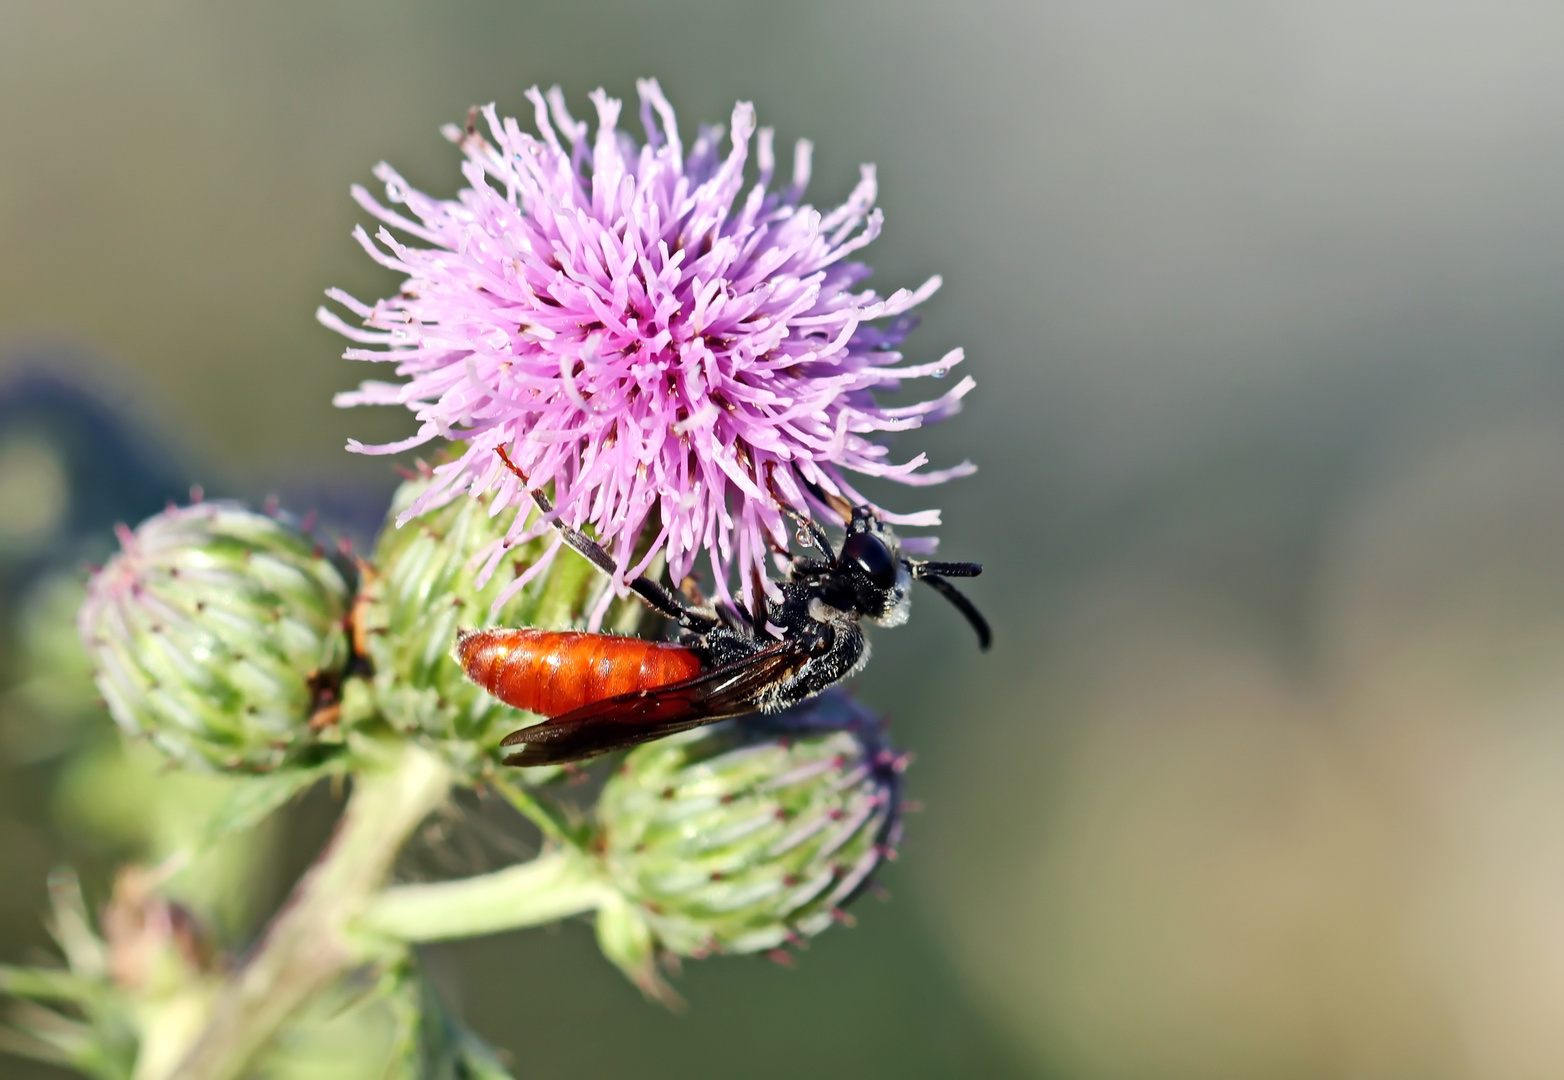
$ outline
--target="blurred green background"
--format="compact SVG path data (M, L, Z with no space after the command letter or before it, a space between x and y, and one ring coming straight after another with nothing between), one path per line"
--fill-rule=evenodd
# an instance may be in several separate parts
M916 754L905 858L882 877L894 901L861 903L857 930L826 933L791 971L738 958L688 965L679 985L692 1009L678 1018L640 1001L577 924L432 951L430 964L526 1077L1552 1078L1564 1074L1564 163L1564 6L1505 2L923 3L121 2L0 3L0 580L6 630L0 704L0 959L31 959L43 946L44 873L69 859L101 887L112 859L132 852L67 749L100 736L102 717L59 728L61 686L27 679L39 650L70 648L60 625L76 564L106 551L112 521L147 514L188 485L321 511L362 537L395 482L388 464L340 449L410 431L406 415L333 411L328 398L365 375L311 316L328 285L374 298L395 286L347 237L361 215L346 194L383 157L428 192L453 193L458 156L436 129L488 100L526 118L525 87L562 83L580 116L592 87L633 98L635 76L659 76L687 132L751 98L782 144L815 139L817 206L844 198L861 160L879 163L887 234L868 251L882 291L945 274L911 350L922 361L963 344L980 385L963 416L906 440L944 465L972 456L978 476L929 493L872 488L891 507L945 506L944 553L987 564L971 591L998 629L995 651L979 657L961 620L927 594L908 628L881 633L858 689ZM283 866L254 885L261 908L319 841L331 795L319 792L283 827ZM55 1076L4 1058L3 1076Z

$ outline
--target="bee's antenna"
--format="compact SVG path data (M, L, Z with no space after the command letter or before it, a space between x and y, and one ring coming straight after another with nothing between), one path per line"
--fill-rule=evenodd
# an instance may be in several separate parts
M946 574L959 577L976 577L981 573L982 565L973 563L955 563L913 562L908 560L914 578L925 582L934 588L962 613L977 634L980 649L986 651L991 647L992 633L988 622L971 601L959 590L941 575Z
M915 577L931 574L943 577L970 578L980 576L983 566L977 563L924 561L912 564Z

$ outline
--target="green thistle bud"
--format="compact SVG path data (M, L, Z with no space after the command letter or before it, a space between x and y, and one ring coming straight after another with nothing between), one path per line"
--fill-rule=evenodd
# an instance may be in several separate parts
M496 598L547 551L551 536L504 548L504 538L518 511L511 508L491 517L492 494L458 498L397 528L394 520L414 502L428 484L412 480L398 489L365 576L353 619L357 643L374 667L375 705L395 729L437 739L454 765L473 769L494 758L500 738L536 718L504 704L468 680L451 654L459 627L528 626L562 628L583 623L590 608L609 586L608 579L583 559L563 550L545 571L495 610ZM640 623L646 611L639 603L619 601L607 624L626 632Z
M649 744L632 752L607 784L597 805L607 875L639 912L661 949L683 956L764 951L799 943L845 917L840 908L862 888L899 837L899 786L906 759L884 743L878 720L841 691L832 691L776 716L758 716ZM647 974L644 959L621 946L610 957L644 985ZM623 945L637 936L621 928L609 938Z
M165 510L132 531L120 527L121 552L91 578L77 629L95 665L97 685L116 721L129 732L148 735L156 745L179 760L234 771L266 771L296 760L317 741L309 720L332 702L351 651L344 624L351 592L341 573L307 537L281 521L223 502Z

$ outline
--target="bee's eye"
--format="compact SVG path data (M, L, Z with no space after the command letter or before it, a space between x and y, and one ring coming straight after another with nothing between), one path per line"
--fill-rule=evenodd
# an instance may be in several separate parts
M865 573L875 586L882 589L891 589L896 582L897 568L895 559L884 543L877 537L868 533L858 533L847 537L841 558L844 565L854 565Z

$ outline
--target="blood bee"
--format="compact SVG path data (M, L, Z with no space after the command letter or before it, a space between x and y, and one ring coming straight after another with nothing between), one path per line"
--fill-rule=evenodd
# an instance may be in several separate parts
M890 528L868 507L854 507L818 494L839 509L848 527L839 551L816 522L795 515L801 539L825 557L794 557L780 586L782 601L771 601L757 588L757 609L694 602L642 576L628 583L632 591L679 626L679 643L667 644L607 635L522 629L460 631L454 654L469 678L506 703L550 718L510 734L501 745L523 747L504 762L524 766L569 762L654 740L675 732L755 711L775 712L805 700L857 672L869 657L863 621L895 627L908 619L911 582L925 580L963 613L987 650L992 636L984 616L945 578L978 576L982 566L974 563L915 561L904 556ZM556 523L567 544L608 574L614 571L613 559L587 535ZM545 517L554 510L542 491L530 493ZM500 448L499 457L527 485L527 479Z

